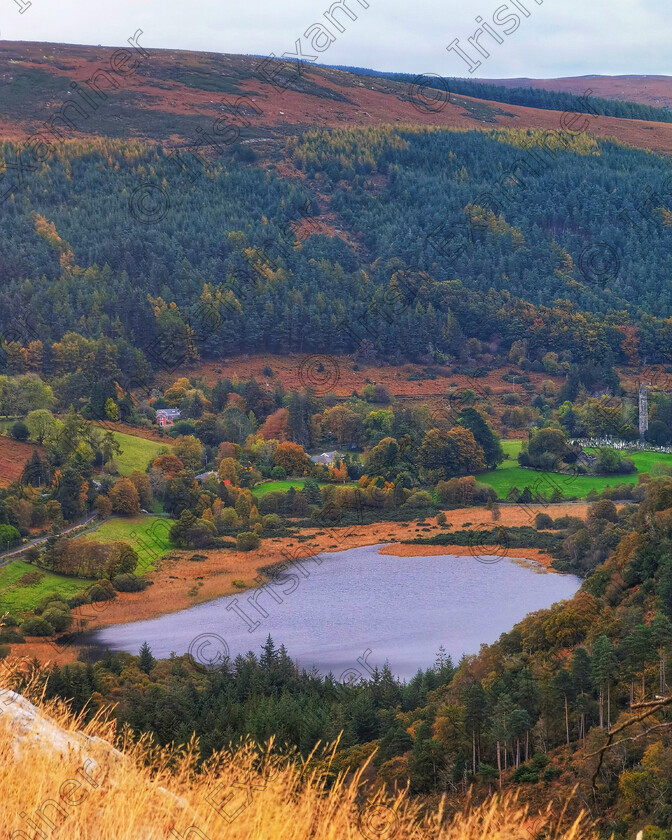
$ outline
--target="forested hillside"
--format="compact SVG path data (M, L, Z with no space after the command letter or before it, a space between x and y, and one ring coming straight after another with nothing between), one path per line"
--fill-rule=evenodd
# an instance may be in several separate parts
M649 824L644 840L672 840L669 668L672 662L672 180L665 150L672 151L672 118L648 105L455 80L450 93L410 76L272 62L297 76L284 88L259 72L259 57L134 50L132 72L119 73L111 50L43 45L0 46L0 94L6 95L0 146L0 462L0 591L0 659L24 655L11 685L69 705L95 731L100 710L113 705L106 732L146 767L173 769L190 797L196 777L215 780L224 753L246 738L251 756L268 740L318 775L320 802L336 802L343 785L362 798L405 789L413 812L398 837L441 836L445 815L513 790L550 825L579 819L583 809L604 835L626 840ZM481 561L520 558L578 576L571 599L533 613L478 652L452 662L443 648L427 652L415 677L401 684L387 663L350 681L303 671L274 632L247 654L200 662L190 653L157 660L146 643L138 656L92 647L98 606L111 626L286 582L289 565L351 545L395 541L409 564L424 551ZM84 87L99 72L109 86L93 110ZM302 811L306 837L319 833L311 809ZM64 658L37 667L47 644ZM329 759L312 754L318 740L333 746ZM282 789L293 804L298 789L288 774ZM533 840L561 836L549 828Z
M401 685L386 666L348 684L297 669L290 653L270 639L250 653L206 671L186 655L156 662L146 645L138 656L107 653L96 662L53 669L46 695L72 699L72 708L91 717L103 702L117 702L115 716L137 733L152 732L160 744L187 742L193 730L200 738L201 760L250 733L260 744L275 735L276 743L291 745L307 756L317 740L341 739L330 774L356 767L377 748L372 764L378 779L420 795L445 794L452 808L472 784L476 801L495 790L517 787L523 801L564 803L578 784L568 812L573 818L585 807L608 836L631 837L633 828L647 823L670 826L670 714L655 699L666 695L672 646L672 564L669 551L672 480L669 476L649 482L642 503L620 509L604 498L592 505L582 534L601 543L605 557L572 600L532 614L477 655L453 664L441 649L433 666Z
M0 326L7 342L25 347L38 338L46 347L34 370L53 370L51 345L71 330L89 338L106 337L151 356L154 342L176 346L175 355L215 357L247 351L352 353L365 342L380 358L401 359L457 354L466 337L475 337L505 351L526 333L533 351L569 352L575 360L625 361L624 340L629 334L649 361L666 360L672 311L670 181L666 162L658 156L583 135L565 137L518 131L467 132L407 127L306 132L272 154L260 156L244 145L230 159L182 158L182 163L160 147L118 140L69 141L47 160L31 164L5 202L1 222L0 270L5 279L0 295ZM1 155L11 163L19 149L5 142ZM188 341L186 323L190 322L194 340Z
M539 88L526 85L521 79L520 84L508 86L505 81L500 83L452 77L442 77L426 75L423 83L446 94L456 94L485 100L570 113L588 113L625 119L634 119L658 122L672 122L672 113L666 108L643 104L636 101L624 101L620 99L609 99L594 95L588 77L581 95L548 87ZM370 69L339 66L339 69L368 76L385 78L408 84L414 82L419 76L411 74L375 71Z
M547 79L516 78L500 79L480 79L484 83L513 88L530 88L543 90L567 92L579 96L584 95L588 88L598 97L615 100L634 102L659 108L669 108L672 103L672 77L661 75L628 75L604 76L592 75Z

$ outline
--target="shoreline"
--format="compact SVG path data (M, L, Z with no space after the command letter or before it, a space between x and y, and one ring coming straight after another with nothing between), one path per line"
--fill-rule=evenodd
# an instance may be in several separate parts
M500 561L505 559L518 560L528 560L533 565L542 567L546 573L563 574L550 566L554 558L542 550L534 548L508 548L500 554L494 545L492 553L488 554L487 546L481 547L477 550L468 546L460 545L423 545L403 543L394 543L380 548L379 554L400 557L422 557L448 555L457 557L468 556L478 559L480 557L498 557ZM493 564L499 561L492 561Z
M240 594L269 580L268 571L272 567L305 559L320 553L332 553L381 544L380 554L401 557L448 555L471 556L486 555L487 547L472 548L468 546L407 544L405 540L450 533L450 529L437 525L435 516L425 520L402 523L389 521L310 532L292 537L277 537L264 540L259 549L249 552L222 550L177 550L170 553L175 559L162 558L150 576L153 584L139 593L120 593L114 600L97 605L95 612L89 604L72 611L75 618L90 619L81 630L81 636L111 626L156 618L226 596ZM473 527L520 526L529 522L529 516L518 506L501 509L501 519L495 524L485 508L461 508L445 512L449 523L456 530ZM69 645L58 647L55 643L32 638L29 642L13 647L13 652L60 664L74 663L83 644L74 639ZM553 558L538 548L510 548L502 552L502 556L538 564L546 571L558 573L549 567ZM571 509L573 516L578 513L576 504L554 506L554 513L559 516L564 514L563 508ZM207 560L202 562L188 560L196 553L207 554ZM501 553L493 546L493 556Z

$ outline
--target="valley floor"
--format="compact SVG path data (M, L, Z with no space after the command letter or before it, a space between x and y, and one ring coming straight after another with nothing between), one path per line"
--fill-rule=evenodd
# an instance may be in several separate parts
M190 560L195 551L174 551L157 562L157 569L149 575L154 584L141 593L120 593L116 599L99 605L100 612L96 615L89 604L72 613L88 616L87 630L153 618L169 613L176 612L218 597L234 594L263 582L261 569L284 561L289 563L322 552L333 552L382 543L394 543L381 550L382 554L401 556L424 556L440 554L469 555L486 553L487 549L474 549L467 546L450 546L404 545L403 541L449 532L447 528L438 526L434 517L422 523L379 522L368 525L333 528L322 532L308 531L303 542L294 537L264 540L259 550L249 552L210 550L201 552L208 557L202 562ZM536 512L549 512L552 517L571 516L586 518L588 504L576 503L540 506L501 505L498 523L493 522L491 513L484 508L471 507L445 511L447 522L455 530L531 525ZM20 653L63 664L76 660L80 649L75 637L75 643L57 648L52 642L35 640L20 646ZM553 558L538 549L530 548L506 549L506 556L534 561L548 569ZM494 549L489 553L501 553Z

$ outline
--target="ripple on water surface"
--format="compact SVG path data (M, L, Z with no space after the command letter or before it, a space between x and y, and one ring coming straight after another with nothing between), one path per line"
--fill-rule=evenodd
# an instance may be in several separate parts
M476 653L482 643L491 643L529 613L573 596L582 582L577 576L546 573L530 563L505 558L498 562L484 563L471 556L438 555L423 557L398 557L378 554L380 546L370 546L319 555L320 563L308 558L286 570L284 577L263 588L221 598L155 619L109 627L93 634L93 641L105 647L137 653L142 643L147 640L156 658L190 651L200 662L217 664L226 653L232 657L251 650L258 654L269 633L277 646L284 644L291 657L307 668L315 666L324 674L331 671L338 677L348 669L362 669L361 660L367 649L366 664L381 666L387 659L394 674L408 679L420 668L430 667L441 644L456 663L463 654Z

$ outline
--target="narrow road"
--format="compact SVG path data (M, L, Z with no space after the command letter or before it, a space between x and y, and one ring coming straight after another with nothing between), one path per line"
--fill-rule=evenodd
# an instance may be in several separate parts
M42 544L46 542L49 537L42 537L30 541L17 548L13 549L8 552L0 553L0 568L10 562L15 556L24 552L30 547ZM72 526L60 532L62 536L71 532L89 523L97 517L98 513L94 513Z

